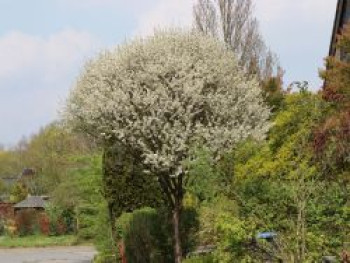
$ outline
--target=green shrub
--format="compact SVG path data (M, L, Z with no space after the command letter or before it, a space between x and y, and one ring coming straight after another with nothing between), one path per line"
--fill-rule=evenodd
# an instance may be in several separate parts
M168 229L167 221L163 221L162 218L156 210L151 208L141 208L143 209L136 210L132 213L123 214L121 218L117 222L125 247L126 254L128 262L137 263L152 263L171 262L173 261L171 253L171 240L169 240L170 235Z
M120 238L124 242L126 254L128 262L136 263L140 262L141 263L173 262L173 247L172 233L173 229L171 221L170 222L169 211L165 208L156 209L144 207L131 213L124 213L117 221L116 225L120 234ZM182 247L183 253L186 254L194 248L197 242L196 235L199 225L197 212L195 208L185 203L182 213L182 216L180 224Z
M113 243L111 235L110 221L109 221L106 202L102 202L97 205L97 213L93 230L95 234L93 241L95 246L99 253L95 259L95 263L115 263L115 257L118 257L117 252L113 248Z
M215 261L214 262L214 257L211 255L207 255L205 256L201 256L190 258L186 258L188 259L183 260L183 263L214 263Z
M52 204L47 206L45 211L48 217L49 221L49 226L50 232L49 230L50 235L62 235L74 232L75 226L75 216L73 210L68 208L65 208L55 205Z
M100 252L95 258L93 262L96 263L115 263L116 259L115 261L115 256L112 255L107 253L107 254L104 252Z
M0 218L0 236L5 234L6 230L5 232L5 220Z
M78 230L78 239L81 240L89 240L93 239L96 233L95 232L95 226L97 222L97 217L99 212L97 207L93 205L83 205L85 206L80 206L77 208L77 212Z

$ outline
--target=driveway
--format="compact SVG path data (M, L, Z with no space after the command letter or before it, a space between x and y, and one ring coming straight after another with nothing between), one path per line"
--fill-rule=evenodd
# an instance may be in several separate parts
M93 247L85 246L75 246L73 247L61 247L39 248L1 249L0 250L0 263L91 263L97 251Z

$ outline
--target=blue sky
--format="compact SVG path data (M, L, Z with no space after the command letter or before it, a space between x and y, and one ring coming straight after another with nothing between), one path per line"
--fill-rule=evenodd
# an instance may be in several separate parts
M155 27L174 26L191 26L193 0L0 0L0 144L8 146L14 145L24 136L28 137L45 125L56 119L66 97L85 61L101 50L112 47L134 36L150 34ZM285 71L285 84L298 80L307 80L314 91L321 86L317 70L323 66L323 58L327 55L337 0L256 0L255 7L262 33L268 46L279 56L281 64Z

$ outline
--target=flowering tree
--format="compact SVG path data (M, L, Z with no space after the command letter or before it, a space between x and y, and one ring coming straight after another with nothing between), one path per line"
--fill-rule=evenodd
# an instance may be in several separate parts
M75 126L95 136L107 143L117 141L141 153L144 166L157 178L173 212L175 261L180 263L182 255L179 231L179 219L183 194L183 187L187 172L183 163L189 157L191 146L197 143L205 144L217 157L227 149L231 149L237 141L250 137L262 140L269 127L267 121L270 111L264 104L258 82L254 79L247 79L239 66L232 51L218 41L198 33L171 30L157 32L152 36L125 44L110 52L106 52L86 65L85 70L78 80L68 99L65 118Z

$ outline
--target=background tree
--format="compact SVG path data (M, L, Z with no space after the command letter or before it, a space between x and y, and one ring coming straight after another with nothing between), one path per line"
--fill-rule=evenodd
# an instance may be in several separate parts
M12 188L10 194L10 201L14 203L17 203L27 198L28 194L28 190L25 185L20 182L17 182Z
M187 172L184 168L183 162L190 157L190 147L197 143L204 143L218 158L225 149L230 149L239 141L250 136L257 139L263 139L268 127L269 109L264 104L260 89L255 78L247 79L236 61L234 53L215 40L199 34L171 30L164 32L158 32L153 36L126 44L111 52L107 52L88 64L71 95L67 104L65 119L77 128L94 135L104 142L117 141L132 149L140 152L144 166L154 175L160 184L173 214L175 262L181 262L182 255L179 228L179 220Z
M248 74L256 74L260 80L265 80L273 76L276 67L278 63L276 57L266 46L259 30L258 22L253 13L253 0L198 0L193 8L194 20L194 27L199 31L217 38L225 42L237 56L240 64Z
M261 85L265 99L266 103L271 107L272 111L272 112L276 113L277 112L283 108L284 104L285 96L289 93L288 89L286 92L283 88L283 78L284 72L280 67L277 72L276 76L272 76L266 79L261 81Z
M241 216L247 220L252 217L257 224L257 228L262 230L273 229L278 232L280 248L278 254L288 262L303 262L316 260L325 251L331 254L338 253L349 231L346 222L350 216L346 208L348 200L348 187L337 181L324 180L318 163L315 159L313 149L314 131L322 121L328 109L327 105L319 94L313 94L304 88L299 92L286 95L284 108L278 112L273 120L275 124L270 130L267 142L263 144L257 144L249 141L237 149L235 157L234 181L233 188L234 192L244 201L241 205ZM321 236L330 238L320 238ZM327 212L326 205L329 209Z
M53 191L62 181L69 180L68 175L68 170L74 164L74 156L90 153L94 147L93 142L80 134L70 132L66 130L58 123L52 123L42 129L28 140L26 145L23 149L21 154L22 164L22 169L27 168L34 169L35 173L28 183L31 187L28 190L34 195L46 194Z
M335 255L340 253L349 236L349 228L347 223L349 219L348 198L349 185L337 180L325 180L313 153L313 130L317 128L329 109L327 104L320 95L309 92L304 84L299 83L300 91L292 93L285 94L283 105L271 118L274 123L270 130L266 141L260 143L250 139L237 145L224 161L212 163L211 152L198 149L188 168L191 175L186 193L196 197L199 216L200 228L197 234L198 245L214 245L218 248L213 254L216 262L258 262L273 258L283 260L283 262L313 262L319 260L323 254ZM272 230L277 233L276 243L272 245L255 239L258 233ZM202 179L196 181L195 177Z
M0 150L0 175L1 177L5 177L16 178L20 174L22 167L19 163L19 155L17 151L13 149L8 149L10 150Z

